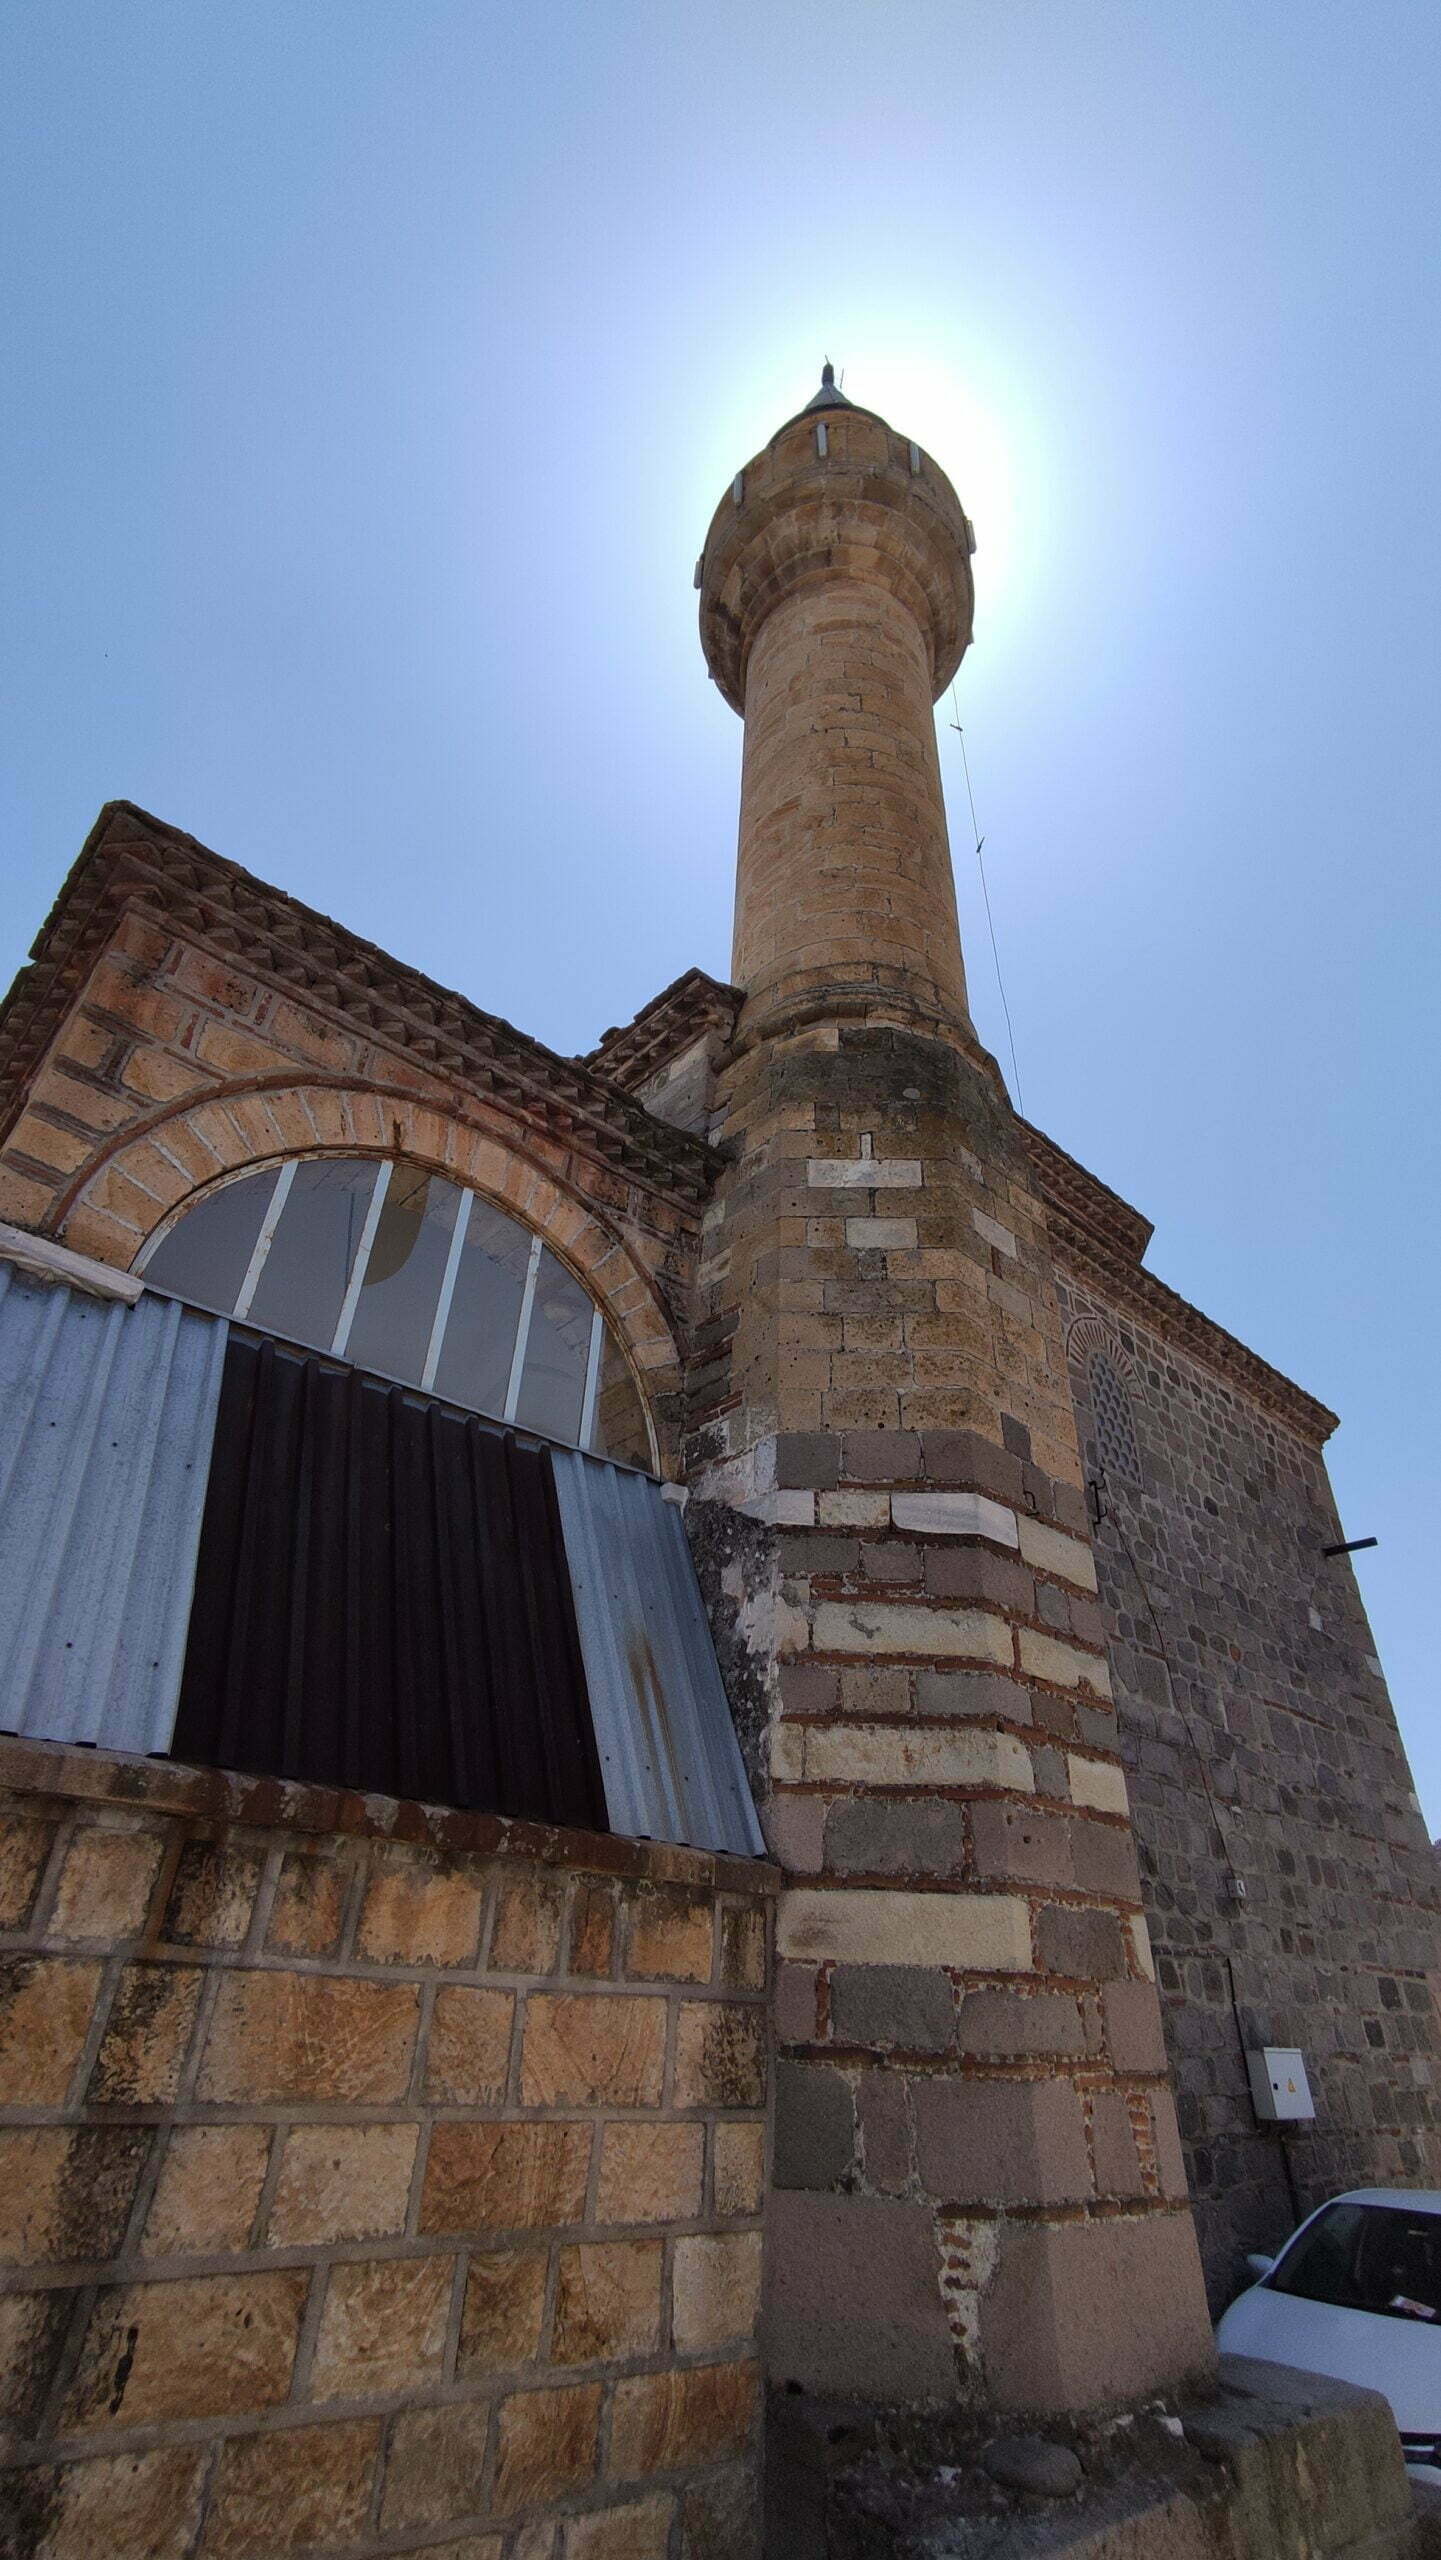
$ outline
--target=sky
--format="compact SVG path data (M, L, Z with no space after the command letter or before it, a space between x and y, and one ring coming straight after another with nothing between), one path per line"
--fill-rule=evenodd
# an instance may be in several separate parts
M692 567L722 491L835 360L850 394L929 447L977 526L977 624L959 698L1027 1114L1154 1220L1153 1269L1345 1417L1329 1452L1346 1534L1380 1539L1356 1564L1432 1831L1441 1832L1437 1674L1437 784L1441 15L1430 0L833 0L824 11L792 0L506 0L13 0L0 23L0 983L19 962L103 800L131 798L569 1054L693 964L727 975L741 729L703 673ZM939 729L977 1024L1010 1066L947 704Z

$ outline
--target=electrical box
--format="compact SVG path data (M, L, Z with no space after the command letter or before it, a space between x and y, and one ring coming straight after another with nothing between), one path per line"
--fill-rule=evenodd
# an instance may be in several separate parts
M1302 2051L1292 2048L1247 2049L1246 2058L1255 2113L1259 2120L1281 2122L1314 2121L1315 2114Z

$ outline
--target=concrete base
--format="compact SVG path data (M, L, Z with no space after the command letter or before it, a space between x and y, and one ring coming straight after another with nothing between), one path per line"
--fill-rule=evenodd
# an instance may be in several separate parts
M842 2405L781 2396L773 2406L768 2450L767 2560L1419 2560L1438 2547L1418 2510L1389 2409L1379 2395L1279 2366L1225 2357L1214 2397L1069 2424L1046 2423L1046 2436L1079 2458L1081 2485L1070 2495L1043 2495L1008 2485L1016 2467L997 2461L999 2427L970 2421L876 2421Z

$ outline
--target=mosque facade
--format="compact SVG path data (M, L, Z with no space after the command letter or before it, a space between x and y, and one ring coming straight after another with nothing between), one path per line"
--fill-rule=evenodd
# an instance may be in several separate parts
M1155 1276L1147 1219L1020 1116L971 1023L933 721L971 637L973 532L938 463L832 382L734 476L696 564L704 664L744 725L732 976L690 970L585 1057L561 1057L127 802L103 810L0 1016L0 1369L14 1417L0 1515L8 1540L0 2136L18 2193L3 2314L20 2550L70 2549L103 2507L119 2549L250 2549L315 2500L314 2548L540 2551L720 2554L749 2549L764 2395L1065 2413L1121 2404L1207 2373L1212 2317L1300 2211L1350 2184L1439 2184L1434 1862L1325 1472L1333 1414Z

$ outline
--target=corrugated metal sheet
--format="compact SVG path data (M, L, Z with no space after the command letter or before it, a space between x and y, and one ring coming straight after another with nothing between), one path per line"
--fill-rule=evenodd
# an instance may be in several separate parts
M720 1674L681 1515L654 1481L579 1453L555 1452L554 1466L591 1706L612 1831L748 1855L766 1854Z
M378 1378L234 1330L226 1362L174 1751L187 1759L593 1829L607 1827L549 1451Z
M146 1294L132 1307L28 1276L0 1261L0 1728L40 1738L92 1742L139 1754L167 1749L174 1719L227 1331L225 1323Z

